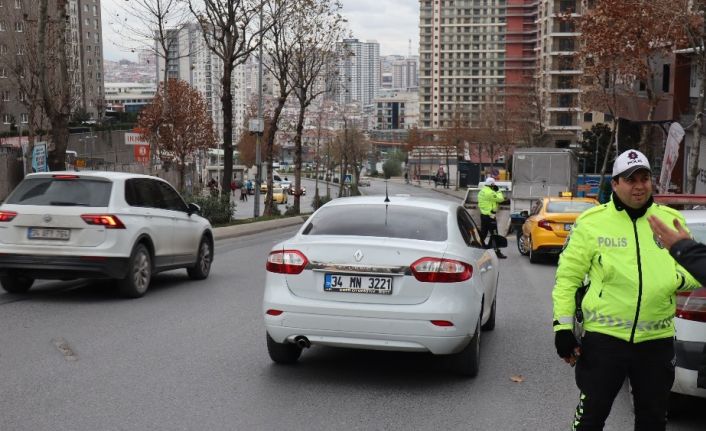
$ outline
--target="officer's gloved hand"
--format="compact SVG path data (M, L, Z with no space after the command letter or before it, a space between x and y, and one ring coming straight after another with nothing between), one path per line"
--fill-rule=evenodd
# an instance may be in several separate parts
M497 185L493 184L490 186L492 190L497 192L499 189Z
M575 348L580 346L579 345L572 331L568 329L564 329L555 332L555 346L559 357L566 359L571 358L575 351Z

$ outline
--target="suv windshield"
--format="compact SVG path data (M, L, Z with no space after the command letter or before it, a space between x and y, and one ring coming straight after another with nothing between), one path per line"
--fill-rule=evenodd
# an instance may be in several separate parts
M47 177L29 178L22 181L6 200L7 204L25 205L62 206L75 206L104 207L108 206L112 184L112 182L101 180L81 178L69 179L59 179Z
M430 241L445 241L447 237L447 213L443 211L414 207L390 205L343 205L322 208L311 220L303 232L306 235L345 235L402 238Z

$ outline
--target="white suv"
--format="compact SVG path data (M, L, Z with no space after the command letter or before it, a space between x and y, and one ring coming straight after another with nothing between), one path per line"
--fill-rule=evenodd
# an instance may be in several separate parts
M198 215L200 208L192 203L188 205L170 184L160 178L137 174L110 172L51 172L27 175L0 207L0 282L5 290L12 293L24 293L31 287L35 279L116 278L122 294L129 297L140 297L147 291L153 273L184 267L192 279L202 280L208 277L213 257L214 245L212 229L208 221Z

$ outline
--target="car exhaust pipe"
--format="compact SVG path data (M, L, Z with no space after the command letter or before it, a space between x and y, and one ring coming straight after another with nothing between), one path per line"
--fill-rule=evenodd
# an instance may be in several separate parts
M307 348L311 347L311 344L307 337L303 336L296 336L294 340L295 344L299 347L303 349L303 348Z

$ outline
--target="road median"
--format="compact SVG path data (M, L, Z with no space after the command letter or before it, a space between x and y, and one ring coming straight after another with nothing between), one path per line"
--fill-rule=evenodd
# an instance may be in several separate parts
M300 225L308 218L305 216L294 216L292 217L280 218L272 220L258 221L248 223L244 223L221 227L214 228L214 239L219 240L255 234L275 229Z

